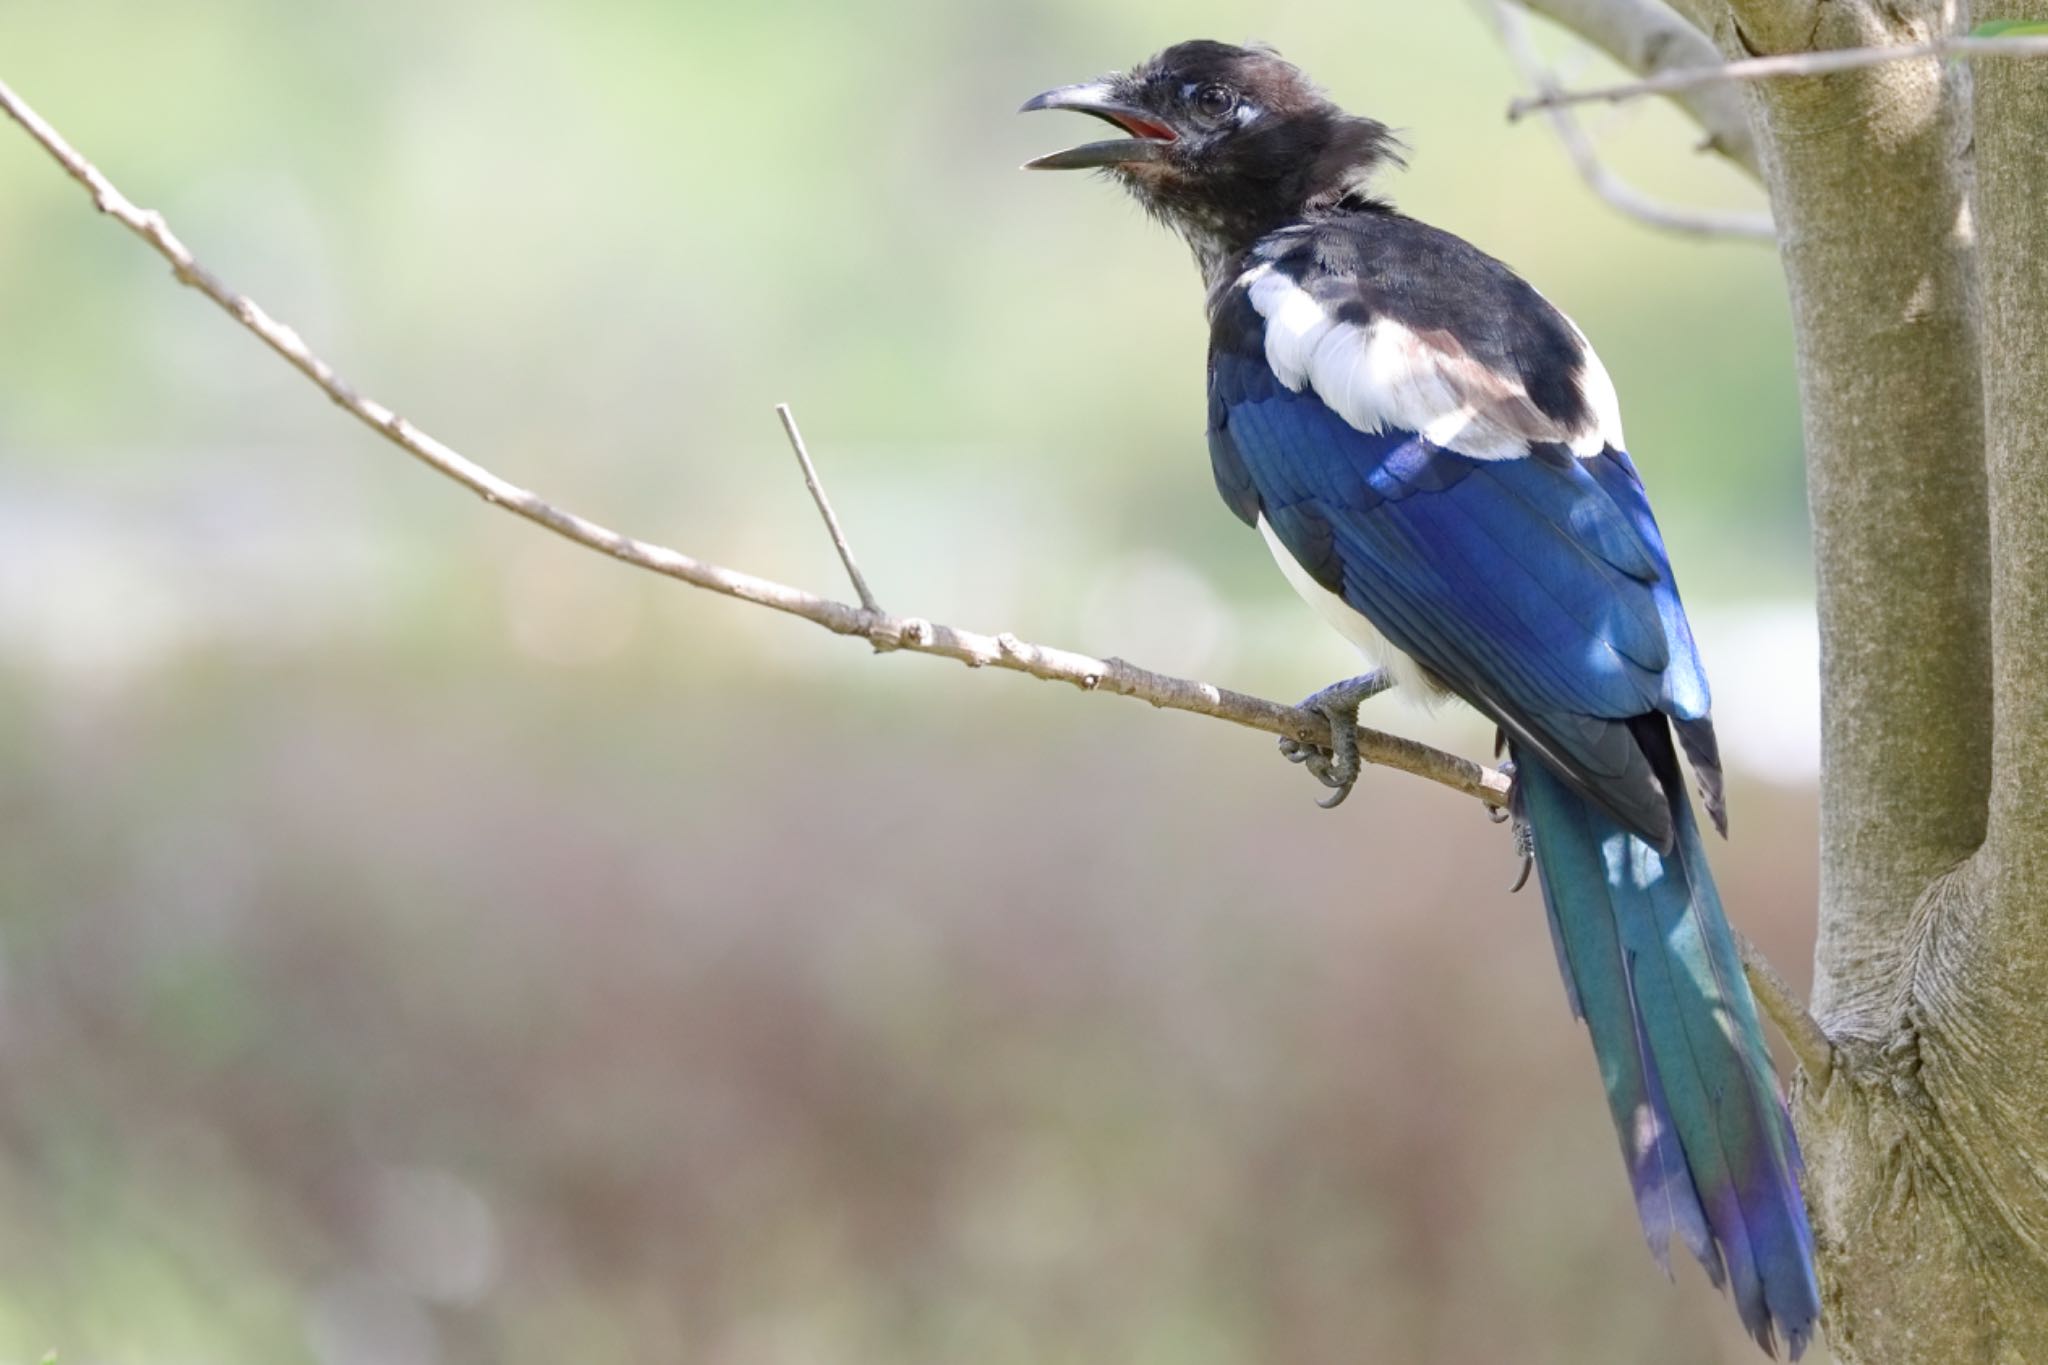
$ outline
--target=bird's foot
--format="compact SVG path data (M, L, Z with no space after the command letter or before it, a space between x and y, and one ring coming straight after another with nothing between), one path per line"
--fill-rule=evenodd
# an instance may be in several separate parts
M1516 782L1516 766L1511 759L1499 763L1498 770L1509 782L1507 805L1488 809L1488 818L1496 824L1510 823L1515 850L1521 861L1521 868L1517 878L1510 888L1510 893L1518 892L1526 885L1533 870L1534 858L1533 831L1521 807Z
M1346 799L1359 775L1361 765L1358 748L1357 710L1364 701L1393 686L1393 680L1383 669L1323 688L1300 703L1300 709L1321 712L1329 722L1333 743L1329 749L1289 737L1280 738L1278 748L1287 761L1301 765L1333 793L1317 803L1325 809L1334 809Z

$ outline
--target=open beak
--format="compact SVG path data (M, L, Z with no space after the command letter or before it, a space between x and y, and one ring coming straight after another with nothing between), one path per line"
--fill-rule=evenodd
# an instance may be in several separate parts
M1163 159L1167 148L1178 139L1174 131L1145 110L1121 101L1111 81L1099 80L1050 89L1023 103L1019 112L1053 109L1074 110L1092 115L1123 129L1129 136L1084 144L1030 160L1024 169L1069 169L1102 167Z

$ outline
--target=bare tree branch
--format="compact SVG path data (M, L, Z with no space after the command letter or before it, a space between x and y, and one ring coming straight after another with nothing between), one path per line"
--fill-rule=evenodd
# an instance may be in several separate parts
M1612 172L1601 161L1592 140L1569 109L1553 107L1546 112L1554 130L1581 177L1594 192L1620 212L1656 229L1694 237L1728 237L1765 242L1775 240L1775 228L1768 215L1696 210L1669 205L1644 194ZM1545 64L1522 9L1506 0L1496 0L1492 8L1503 45L1525 79L1541 94L1555 94L1560 88L1554 72Z
M839 602L633 538L553 505L472 461L348 384L289 327L275 320L252 299L231 289L192 255L157 211L140 209L1 81L0 107L90 193L97 208L126 226L169 262L178 281L198 289L320 388L338 406L437 472L507 510L576 543L621 561L704 589L808 620L835 633L867 639L878 652L905 651L948 657L973 667L993 667L1123 696L1327 747L1332 737L1322 714L1137 667L1125 661L1028 643L1010 634L988 635ZM1506 806L1511 786L1501 772L1402 737L1360 727L1357 737L1360 759L1439 783L1497 809ZM1739 942L1746 972L1766 999L1776 974L1746 941ZM831 531L838 523L806 458L807 479ZM1775 997L1816 1034L1819 1026L1802 1014L1780 982ZM805 454L786 406L778 410L801 460ZM858 590L862 582L841 533L834 535Z
M902 650L951 658L973 667L993 667L1150 702L1156 707L1191 712L1328 747L1330 740L1327 718L1315 713L1195 681L1152 672L1126 662L1025 642L1008 633L990 635L839 602L630 537L565 510L490 471L351 386L291 328L275 320L254 300L230 288L193 256L157 211L140 209L2 82L0 106L91 194L98 209L121 222L170 262L177 280L198 289L307 377L344 410L436 471L516 515L619 561L730 597L800 617L838 634L865 638L879 651ZM1507 800L1508 780L1496 771L1404 738L1361 729L1360 752L1367 761L1422 776L1499 808Z
M864 578L810 456L790 406L782 402L775 410L800 465L806 485L819 511L863 608L872 613L879 613L880 609Z
M1835 1049L1827 1034L1799 1002L1796 993L1745 934L1735 932L1736 943L1749 983L1762 1009L1784 1037L1794 1055L1818 1088L1824 1089L1832 1075Z
M1724 60L1710 37L1661 0L1519 0L1522 5L1573 32L1640 77L1655 77L1671 72L1718 67ZM1755 177L1759 175L1756 144L1741 90L1722 83L1675 92L1674 99L1706 133L1705 148L1720 154Z
M1976 59L1993 56L2048 57L2048 36L2016 36L1991 38L1951 37L1921 43L1836 49L1763 56L1710 67L1669 71L1640 81L1582 90L1547 92L1511 101L1507 116L1516 121L1535 111L1596 102L1616 103L1656 95L1676 95L1724 83L1817 76L1924 58Z

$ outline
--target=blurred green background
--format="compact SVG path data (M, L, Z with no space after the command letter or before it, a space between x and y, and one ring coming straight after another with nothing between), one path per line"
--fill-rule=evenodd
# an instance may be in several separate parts
M1508 840L1469 801L1381 772L1335 815L1259 735L923 659L882 658L802 624L629 572L482 506L360 430L117 229L11 124L0 132L0 1362L444 1362L1707 1362L1752 1360L1731 1312L1689 1265L1668 1285L1643 1250L1583 1033L1568 1017L1535 894L1512 897ZM731 565L844 595L769 408L792 400L885 604L1292 698L1352 670L1212 492L1202 440L1201 296L1185 253L1107 186L1014 169L1077 131L1016 103L1188 36L1265 37L1410 139L1414 166L1386 188L1525 271L1601 345L1700 623L1737 777L1723 891L1738 921L1803 978L1813 902L1813 651L1789 329L1770 252L1651 236L1588 196L1543 125L1504 123L1513 73L1465 6L995 3L756 4L11 0L0 12L0 73L128 191L367 390L514 480L600 520ZM1754 202L1671 112L1647 106L1589 117L1618 170L1687 203ZM1383 702L1378 722L1481 753L1482 726ZM1569 78L1613 72L1556 42Z

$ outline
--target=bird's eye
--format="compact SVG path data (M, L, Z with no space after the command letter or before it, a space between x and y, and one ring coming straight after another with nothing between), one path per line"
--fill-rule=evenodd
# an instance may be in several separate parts
M1212 84L1204 86L1195 93L1194 106L1195 112L1207 121L1219 122L1228 116L1236 109L1237 95L1226 86Z

